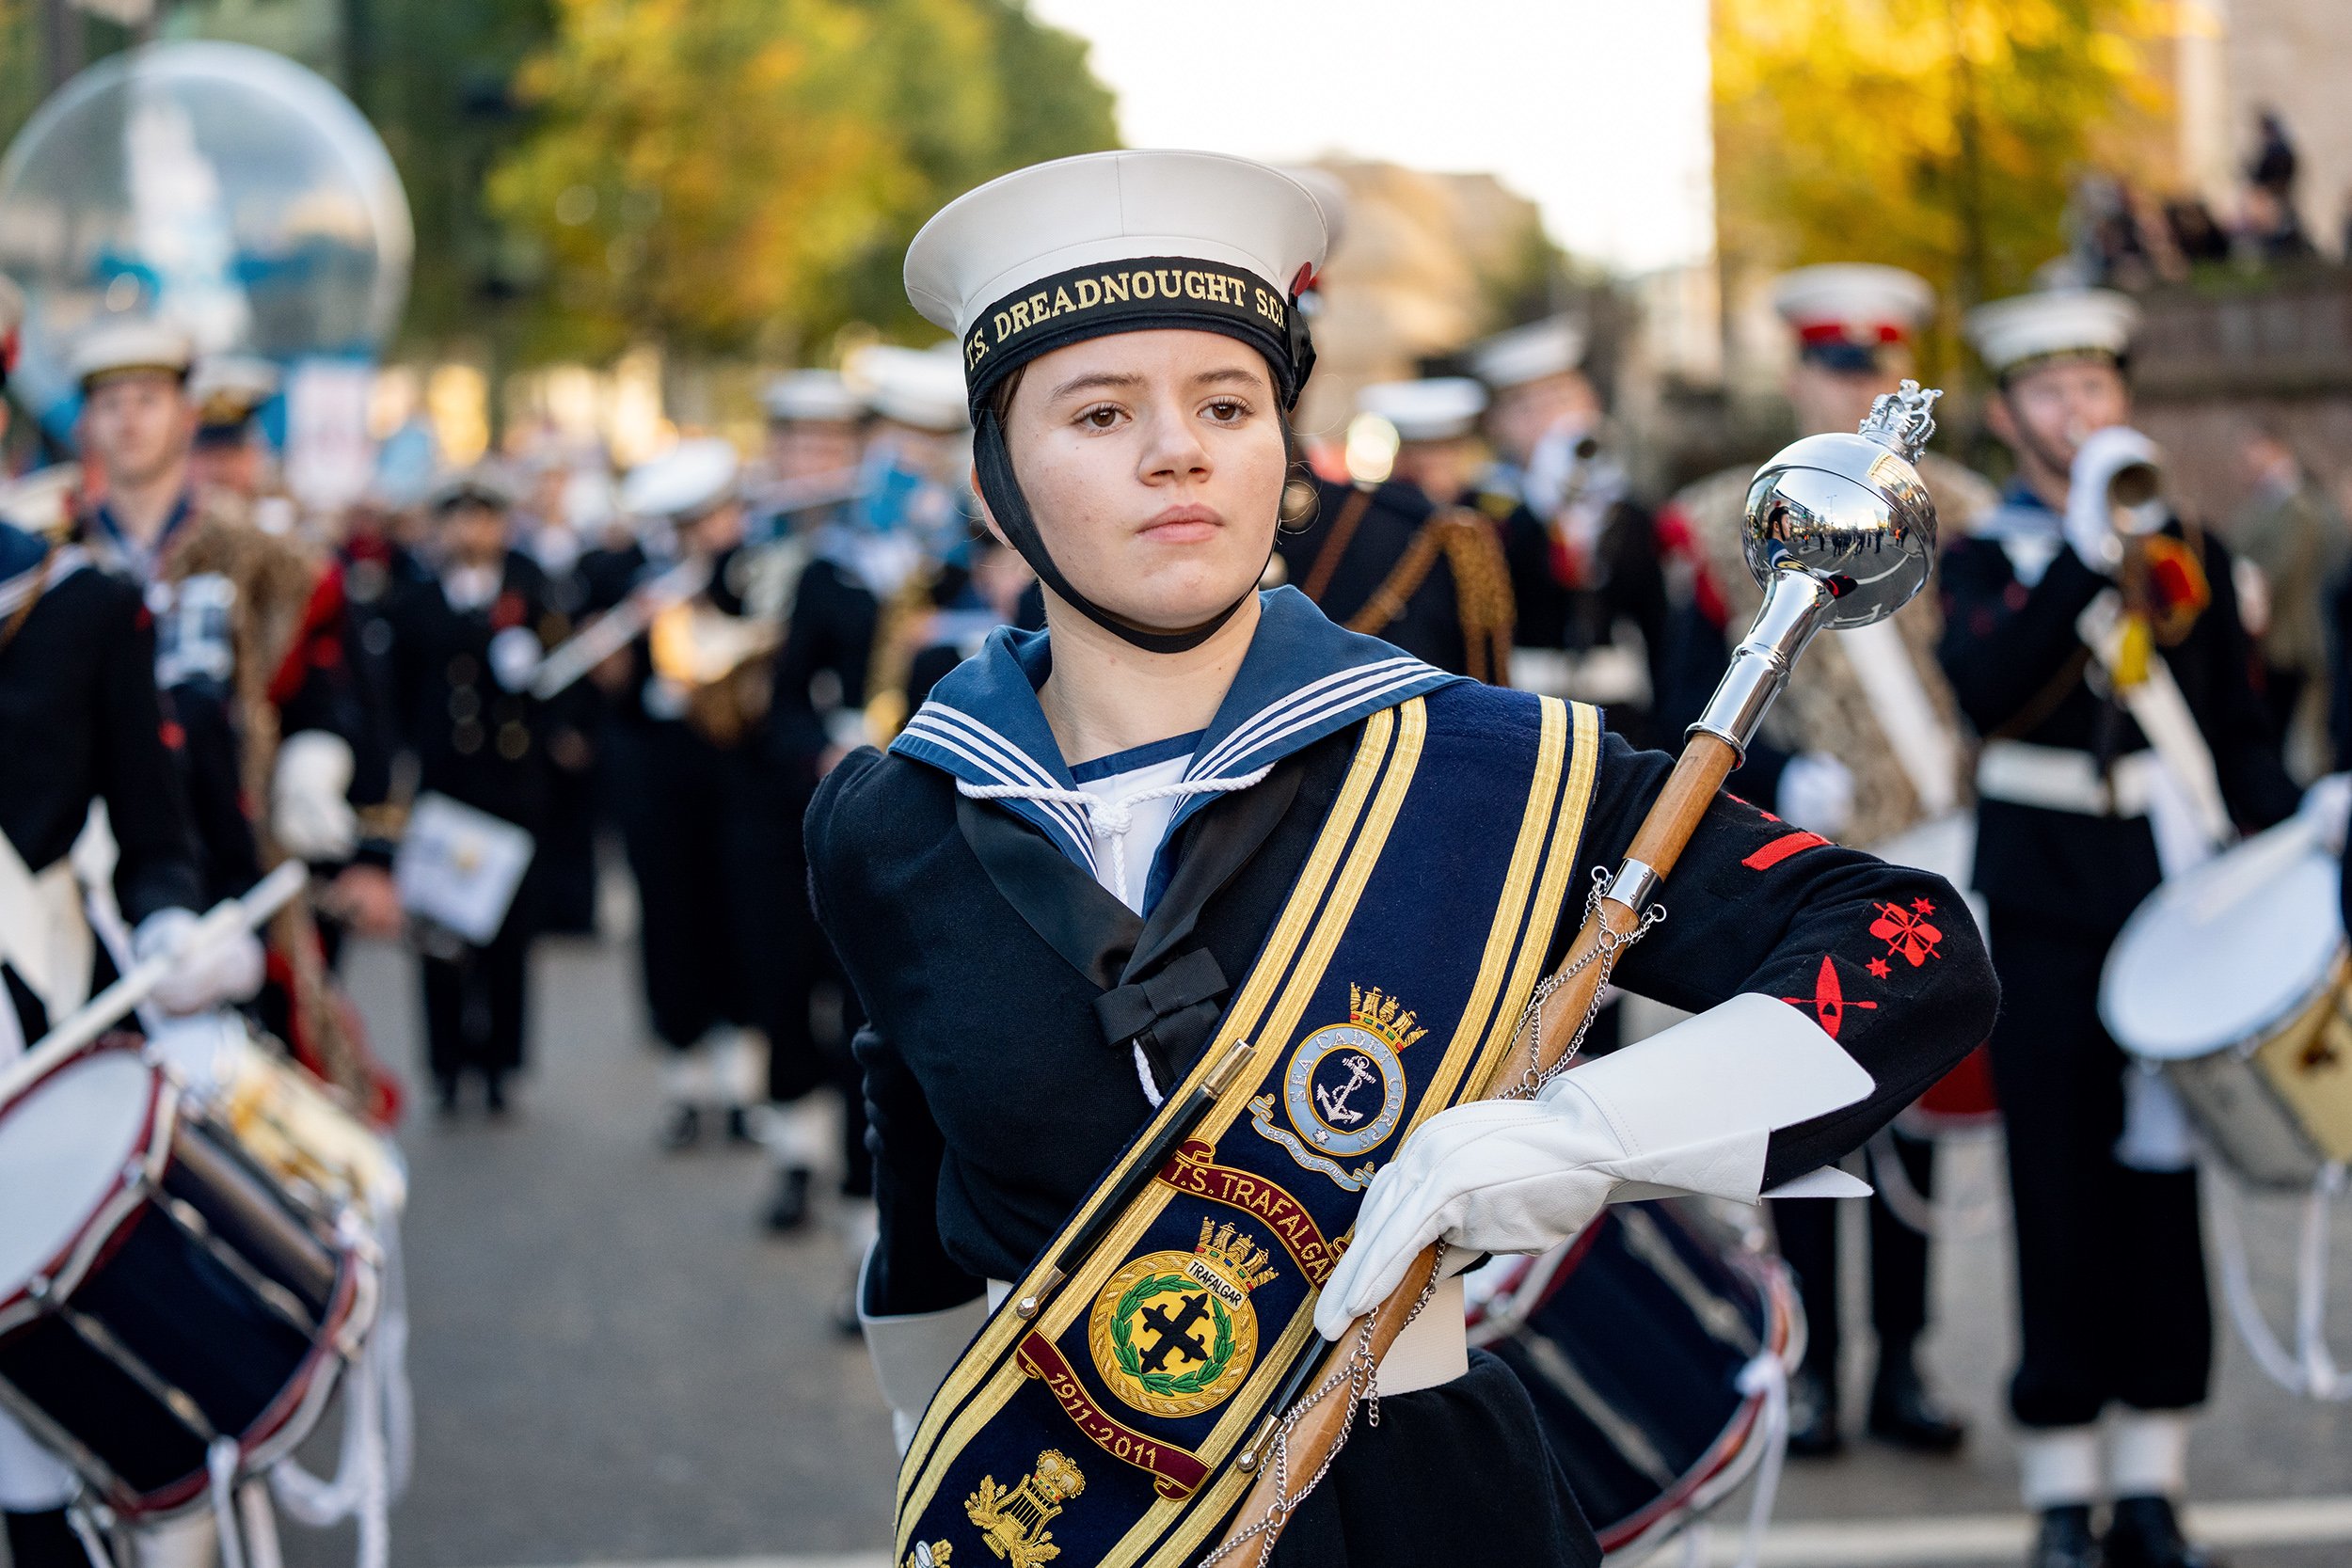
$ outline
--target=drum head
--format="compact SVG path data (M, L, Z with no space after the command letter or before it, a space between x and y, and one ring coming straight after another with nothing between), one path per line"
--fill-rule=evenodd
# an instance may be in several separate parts
M153 1096L154 1074L135 1050L113 1048L75 1061L39 1082L0 1113L0 1299L13 1294L75 1240L115 1188L126 1164L135 1156Z
M2316 844L2308 826L2292 820L2165 884L2135 912L2115 943L2101 982L2101 1014L2113 1037L2130 1053L2157 1061L2194 1058L2248 1039L2293 1017L2322 985L2345 940L2339 905L2340 863Z

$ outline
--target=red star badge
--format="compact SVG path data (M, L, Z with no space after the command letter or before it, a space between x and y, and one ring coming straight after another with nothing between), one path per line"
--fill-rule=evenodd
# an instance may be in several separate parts
M1891 974L1891 968L1883 958L1871 958L1867 967L1873 978L1883 979L1888 978Z
M1931 916L1935 911L1932 902L1923 897L1915 899L1912 906L1915 912L1922 916Z
M1834 1039L1838 1037L1845 1010L1850 1007L1875 1011L1878 1003L1866 1001L1850 1001L1844 997L1833 958L1824 954L1817 975L1816 991L1812 997L1785 997L1780 999L1790 1005L1808 1007L1813 1011L1821 1029Z

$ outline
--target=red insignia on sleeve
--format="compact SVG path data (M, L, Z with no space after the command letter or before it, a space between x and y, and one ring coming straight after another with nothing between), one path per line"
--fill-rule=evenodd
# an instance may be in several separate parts
M1794 855L1809 848L1826 845L1830 841L1818 834L1804 831L1795 831L1769 841L1741 861L1742 865L1752 870L1762 871L1768 870Z
M1849 1000L1845 997L1833 958L1824 953L1817 976L1815 994L1810 997L1782 997L1784 1003L1811 1009L1823 1032L1835 1040L1838 1037L1845 1011L1850 1007L1874 1011L1878 1006L1876 1002Z
M1887 964L1883 958L1873 958L1867 966L1868 972L1875 979L1887 979L1891 974L1891 966Z
M1929 922L1925 913L1886 903L1876 903L1879 916L1868 928L1872 936L1888 942L1887 957L1900 955L1915 968L1922 967L1929 958L1940 957L1941 929ZM1932 911L1925 899L1915 902Z

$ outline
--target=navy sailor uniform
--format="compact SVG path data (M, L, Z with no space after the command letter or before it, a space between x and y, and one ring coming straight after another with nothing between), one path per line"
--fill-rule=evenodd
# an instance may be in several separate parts
M1016 1279L1152 1113L1150 1097L1194 1065L1294 887L1370 716L1419 696L1455 735L1515 722L1538 698L1447 675L1385 643L1339 629L1294 589L1263 593L1261 622L1234 683L1184 772L1189 784L1155 852L1133 848L1141 913L1103 885L1118 816L1056 796L1079 792L1035 700L1052 656L1047 635L1005 630L945 679L888 753L856 751L818 788L806 827L816 908L871 1019L857 1041L872 1128L882 1231L865 1271L863 1309L871 1318L940 1312L973 1301L988 1280ZM1807 1173L1854 1148L1983 1037L1996 996L1990 965L1958 897L1942 879L1839 848L1726 796L1716 801L1662 895L1672 916L1628 956L1617 975L1627 988L1695 1011L1746 990L1804 1005L1877 1081L1866 1101L1772 1137L1766 1183ZM1385 1400L1380 1427L1359 1431L1279 1544L1283 1564L1597 1563L1599 1548L1540 1437L1530 1399L1501 1364L1479 1353L1461 1378ZM1594 866L1614 867L1673 761L1605 736L1576 877L1578 905ZM1579 922L1565 911L1547 963L1557 965ZM1474 743L1447 766L1478 767ZM1448 1521L1477 1519L1470 1539Z
M2061 543L2058 516L2020 485L1975 532L1947 547L1940 569L1946 625L1939 657L1960 705L1987 741L1980 773L1976 872L2006 1004L1989 1045L2007 1127L2023 1335L2010 1410L2026 1428L2085 1427L2114 1401L2137 1410L2180 1410L2204 1401L2212 1362L2212 1332L2194 1168L2134 1169L2113 1152L2125 1123L2124 1058L2097 1015L2097 989L2108 951L2125 920L2162 879L2155 834L2144 806L2063 808L2016 798L2001 782L2009 757L2038 767L2076 757L2086 777L2113 777L2118 800L2135 765L2149 763L2148 742L2127 711L2111 699L2076 632L2077 618L2110 583ZM2249 678L2251 649L2236 613L2230 558L2219 543L2169 523L2162 535L2201 565L2208 601L2170 644L2159 634L2157 651L2207 744L2230 815L2250 829L2281 821L2298 802Z

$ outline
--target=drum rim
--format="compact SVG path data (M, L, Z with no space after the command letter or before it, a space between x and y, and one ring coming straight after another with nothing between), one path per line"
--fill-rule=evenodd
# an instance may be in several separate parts
M149 1075L147 1101L132 1148L135 1154L111 1173L106 1186L61 1247L14 1289L0 1295L0 1336L12 1331L24 1322L46 1314L45 1298L71 1295L126 1222L125 1198L135 1186L154 1179L179 1108L179 1092L167 1075L145 1058L143 1043L108 1035L81 1047L39 1074L0 1110L0 1124L18 1112L34 1094L70 1069L110 1053L133 1054Z
M1609 1527L1596 1529L1596 1539L1606 1554L1639 1545L1652 1551L1694 1522L1746 1479L1764 1455L1748 1439L1755 1433L1766 1395L1747 1394L1700 1461L1649 1503ZM1771 1334L1764 1351L1788 1366L1803 1348L1797 1335L1796 1295L1786 1263L1777 1257L1742 1250L1731 1255L1731 1266L1748 1275L1765 1300Z

